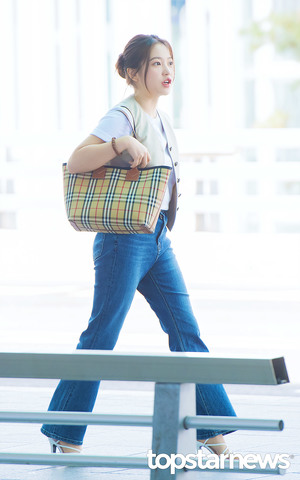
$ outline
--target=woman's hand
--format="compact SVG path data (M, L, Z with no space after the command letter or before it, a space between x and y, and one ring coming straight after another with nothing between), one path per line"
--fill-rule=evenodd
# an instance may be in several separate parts
M131 163L131 168L134 168L138 166L141 168L145 168L150 161L151 159L150 155L146 147L141 143L133 137L128 137L128 141L127 150L130 155L133 159Z
M111 142L105 142L101 139L93 135L89 135L75 150L68 161L68 168L71 173L80 173L93 171L112 160L116 155L112 147ZM141 168L145 168L150 160L150 154L145 146L134 138L130 136L124 136L116 139L116 149L121 153L125 150L127 150L133 160L131 162L131 168L134 168L138 166Z

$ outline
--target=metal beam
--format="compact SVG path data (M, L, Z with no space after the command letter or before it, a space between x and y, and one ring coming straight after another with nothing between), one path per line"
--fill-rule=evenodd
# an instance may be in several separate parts
M70 454L56 455L50 454L10 453L4 452L0 454L0 464L18 464L41 465L52 465L75 466L105 467L112 468L120 467L125 468L135 468L139 469L148 468L147 458L139 457L118 457L104 456L84 455Z
M284 427L284 424L283 420L261 419L252 419L223 416L187 416L184 420L184 427L188 429L191 428L203 428L207 427L209 429L225 429L248 430L277 431L282 431Z
M152 452L155 456L164 455L181 454L186 455L196 450L196 431L184 429L184 420L187 414L192 412L196 414L195 389L195 384L180 384L156 383L155 390L155 397L153 421ZM151 469L150 480L169 480L170 478L179 479L186 472L178 470L172 474L170 467L162 469L162 468Z
M119 415L99 414L79 412L67 412L63 411L59 412L55 411L45 412L30 412L0 411L0 423L44 423L58 425L107 425L130 426L147 426L152 427L153 420L153 416L149 415Z
M11 378L58 378L70 380L84 380L88 381L97 380L142 381L176 383L237 384L274 385L289 382L288 376L283 356L275 359L265 358L233 357L227 358L214 356L207 353L197 353L175 352L160 355L115 353L111 351L83 350L77 350L76 353L57 354L49 353L14 353L8 352L0 353L0 377Z
M46 412L32 412L0 411L0 423L43 423L61 425L107 425L130 426L144 426L152 427L153 423L153 416L149 415L125 415L99 414L79 412L67 412L63 411L59 412L54 411ZM186 416L183 421L184 428L188 429L193 428L216 428L227 429L250 430L278 431L282 431L284 427L283 420L257 419L246 419L234 417L222 416Z
M44 465L66 466L87 467L126 468L131 469L144 469L149 468L147 458L143 457L118 457L86 455L68 454L58 455L48 454L12 453L2 452L0 455L0 464ZM250 470L238 467L238 461L234 461L233 469L230 465L229 461L225 461L224 468L208 468L203 469L195 468L189 472L197 472L197 471L213 473L232 472L248 473L273 474L282 474L286 472L278 466L274 468L266 466L264 469L257 465L255 469ZM182 474L186 477L190 476L188 472L184 472L178 469L174 478L178 478L178 474ZM205 459L202 464L205 465ZM164 470L160 470L162 473Z

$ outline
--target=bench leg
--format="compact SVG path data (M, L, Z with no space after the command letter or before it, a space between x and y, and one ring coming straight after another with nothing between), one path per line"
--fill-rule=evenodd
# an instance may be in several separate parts
M183 425L183 419L188 415L196 415L195 394L195 384L182 384L156 383L155 390L154 413L153 417L152 460L152 466L158 465L158 468L151 469L151 480L170 480L189 477L188 472L181 469L175 469L175 474L171 470L171 466L167 468L159 468L159 465L165 466L167 460L165 456L159 457L156 462L156 455L166 454L170 459L171 454L183 454L184 456L190 453L196 453L196 429L185 429ZM160 457L159 464L157 463ZM180 459L178 459L180 465Z

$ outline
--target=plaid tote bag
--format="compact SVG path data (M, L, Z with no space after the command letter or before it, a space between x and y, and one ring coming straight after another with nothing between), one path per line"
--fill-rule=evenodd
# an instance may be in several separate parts
M157 222L163 198L172 168L167 166L160 166L142 169L134 168L135 169L110 166L103 166L92 172L81 174L73 174L69 173L66 162L63 165L64 197L67 216L70 223L77 231L87 231L124 234L140 233L153 233Z

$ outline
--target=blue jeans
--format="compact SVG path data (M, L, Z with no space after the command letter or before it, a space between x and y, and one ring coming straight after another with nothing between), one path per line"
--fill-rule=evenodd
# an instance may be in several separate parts
M94 242L93 253L95 268L95 280L93 308L87 329L81 334L77 349L89 349L112 350L116 343L125 318L137 289L143 295L159 319L162 329L169 337L169 347L171 351L208 352L207 348L201 339L198 325L193 313L186 287L169 239L166 235L167 212L161 212L154 234L97 234ZM92 411L95 403L100 381L70 381L62 380L58 385L49 406L49 411ZM196 389L196 415L207 415L236 416L232 406L222 385L207 385L197 384ZM73 426L43 425L41 431L47 436L81 446L87 426ZM226 434L230 431L198 429L197 439L209 438L221 433Z

